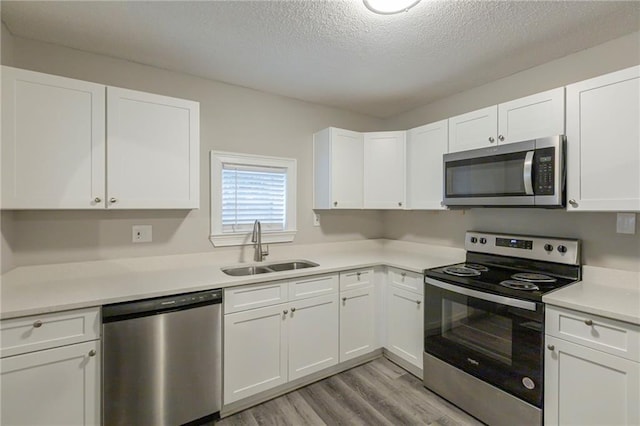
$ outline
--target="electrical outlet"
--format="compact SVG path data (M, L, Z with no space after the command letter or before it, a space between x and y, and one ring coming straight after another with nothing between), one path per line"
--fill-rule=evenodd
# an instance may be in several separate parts
M320 226L320 215L321 214L313 212L313 226L317 226L316 227Z
M616 232L623 234L635 234L636 222L636 213L618 213L617 215Z
M133 225L132 228L132 243L139 243L152 242L152 225Z

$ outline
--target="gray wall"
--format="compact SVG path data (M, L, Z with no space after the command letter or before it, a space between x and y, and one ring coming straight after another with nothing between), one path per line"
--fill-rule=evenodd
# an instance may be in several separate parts
M497 232L513 232L537 235L563 236L583 239L583 263L591 265L640 271L640 221L635 235L616 234L616 213L568 213L564 211L556 211L525 209L474 209L463 212L457 211L429 212L384 212L384 235L388 238L402 240L433 243L456 247L464 247L464 230L479 230ZM538 92L562 86L599 75L640 64L640 33L635 33L510 76L496 81L440 100L393 118L387 125L398 128L410 128Z
M8 256L3 258L6 269L12 266L123 257L215 251L209 240L209 152L211 149L297 158L298 164L297 225L296 244L376 238L382 237L381 212L341 212L322 215L322 227L314 227L312 219L312 133L329 126L337 126L361 131L379 129L382 123L379 119L173 72L50 44L13 37L10 55L2 56L3 64L116 86L200 101L201 116L201 190L199 211L17 211L3 214L3 242ZM135 224L153 224L153 242L148 244L131 244L131 227Z

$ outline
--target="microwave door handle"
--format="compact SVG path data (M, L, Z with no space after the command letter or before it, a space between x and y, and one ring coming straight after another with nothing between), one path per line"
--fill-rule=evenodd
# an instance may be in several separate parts
M528 151L526 154L524 163L523 174L524 186L526 195L534 195L532 180L533 160L535 151Z

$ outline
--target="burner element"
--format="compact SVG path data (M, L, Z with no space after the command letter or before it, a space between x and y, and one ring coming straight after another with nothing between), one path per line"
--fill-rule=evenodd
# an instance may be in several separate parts
M533 283L553 283L557 281L557 279L546 275L534 273L517 273L511 276L512 279Z
M480 271L476 270L463 266L451 266L444 269L445 273L452 275L464 277L475 276L480 276Z
M490 269L485 266L480 264L479 264L468 263L464 264L464 267L482 272L490 271L488 270Z
M538 286L529 282L518 280L507 280L500 282L500 285L509 288L519 290L533 291L540 290Z

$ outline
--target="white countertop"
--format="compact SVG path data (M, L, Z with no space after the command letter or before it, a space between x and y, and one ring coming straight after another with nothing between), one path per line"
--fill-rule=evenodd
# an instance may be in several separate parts
M585 265L583 269L583 275L581 281L572 285L564 287L543 296L543 302L552 305L563 307L614 319L634 324L640 325L640 273L636 272L616 270Z
M363 240L361 241L308 245L270 246L272 254L266 263L298 259L305 259L318 263L319 267L283 272L278 272L242 277L226 276L220 268L241 263L236 252L226 251L193 254L19 267L3 275L0 285L0 319L82 308L152 297L262 282L290 279L297 277L335 272L343 270L383 265L419 272L424 269L463 261L466 253L462 249L388 240ZM583 280L543 296L545 303L603 316L640 325L640 273L585 266L583 268Z
M237 255L226 252L125 259L20 267L3 275L0 285L0 319L16 317L95 306L133 300L209 289L229 287L253 283L290 279L296 277L329 273L350 269L384 265L420 272L424 269L462 261L465 250L454 248L385 240L363 240L363 241L281 247L271 246L272 255L264 263L298 259L305 259L318 263L319 267L241 277L227 276L220 268L238 264Z

